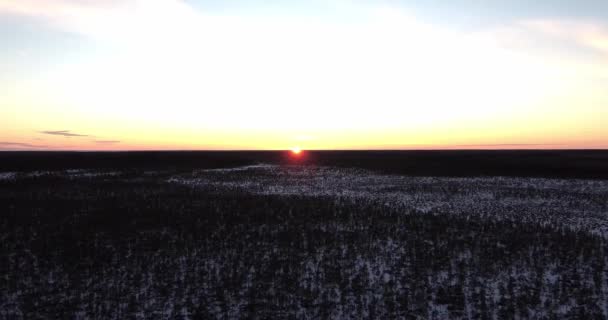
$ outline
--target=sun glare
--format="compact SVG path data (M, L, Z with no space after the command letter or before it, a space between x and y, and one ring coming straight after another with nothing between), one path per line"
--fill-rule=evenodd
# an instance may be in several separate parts
M297 155L301 153L302 152L301 148L296 146L296 147L291 148L291 150L292 154Z

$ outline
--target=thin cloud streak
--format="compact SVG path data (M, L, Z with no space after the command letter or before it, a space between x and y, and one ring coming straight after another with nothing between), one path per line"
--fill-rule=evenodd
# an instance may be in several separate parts
M565 144L547 144L539 143L535 144L527 143L516 143L508 144L510 143L506 143L504 144L467 144L453 145L453 147L520 147L541 146L565 146Z
M26 143L14 142L1 142L0 140L0 148L4 149L11 148L48 148L48 146L44 145L38 145Z
M39 133L51 135L63 136L68 137L89 137L89 135L88 135L73 133L69 130L59 130L57 131L39 131Z
M95 140L94 142L98 144L116 144L122 142L119 140Z

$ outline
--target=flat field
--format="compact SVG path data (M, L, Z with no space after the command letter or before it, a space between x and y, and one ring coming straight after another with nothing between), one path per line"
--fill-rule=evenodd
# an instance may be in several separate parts
M0 154L0 319L238 319L242 318L345 319L608 319L608 182L603 169L606 152L589 152L524 152L520 163L512 152L480 153L341 153L310 153L296 160L283 153L241 153L47 154Z

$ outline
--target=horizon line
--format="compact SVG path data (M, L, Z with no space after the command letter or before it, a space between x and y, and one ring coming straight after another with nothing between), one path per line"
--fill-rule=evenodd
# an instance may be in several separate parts
M460 149L454 148L434 149L436 148L420 149L376 149L374 148L366 149L301 149L305 152L319 152L350 151L354 152L381 151L393 152L398 151L608 151L608 147L604 148L521 148L462 148ZM47 153L62 152L85 153L110 153L133 152L288 152L292 149L140 149L118 150L73 150L69 149L43 150L38 149L36 150L0 150L0 153L8 152L21 153L32 152Z

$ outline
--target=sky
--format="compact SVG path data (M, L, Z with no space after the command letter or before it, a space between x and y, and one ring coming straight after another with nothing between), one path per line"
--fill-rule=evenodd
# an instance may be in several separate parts
M608 1L602 0L513 0L391 1L351 0L271 1L251 0L0 0L0 150L166 150L287 149L298 146L304 149L608 149Z

